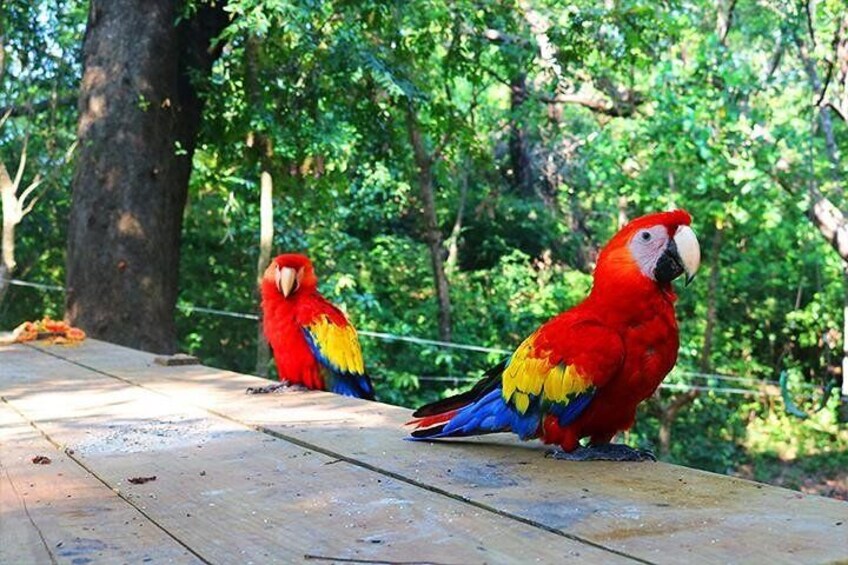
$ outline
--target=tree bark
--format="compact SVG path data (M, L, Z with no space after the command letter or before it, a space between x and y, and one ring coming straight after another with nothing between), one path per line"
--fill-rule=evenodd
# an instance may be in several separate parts
M264 272L271 260L273 240L273 179L271 171L272 144L269 138L262 131L250 131L246 144L260 168L260 226L259 253L257 263L256 290L257 304L261 301L261 282ZM245 50L245 94L254 115L261 115L263 109L259 73L259 64L261 41L257 35L252 35L246 39ZM262 311L260 307L257 327L256 372L258 376L267 377L271 351L263 329Z
M712 365L711 361L715 329L717 318L718 287L720 280L720 252L723 240L723 228L717 227L711 242L710 255L710 272L708 284L706 323L699 367L700 371L706 373L712 370Z
M510 127L509 149L511 172L510 183L515 190L523 196L529 198L534 196L533 176L527 132L524 126L524 121L519 115L527 97L526 75L522 73L512 79L511 88L511 105L512 117Z
M843 260L843 327L842 392L843 397L848 397L848 379L845 374L848 369L848 273L848 228L844 214L830 199L818 189L815 182L811 182L808 191L811 204L808 214L821 233L829 242ZM819 122L825 141L825 153L831 165L830 173L838 188L835 192L836 198L840 198L844 192L841 187L842 175L838 150L834 134L829 105L821 103L825 97L828 84L822 84L816 68L816 61L810 53L805 42L796 33L795 40L810 86L818 100ZM834 42L837 62L840 54L839 49L848 28L848 15L840 22ZM806 2L805 7L808 18L810 42L815 46L815 39L812 25L813 15L810 4Z
M720 252L723 240L723 230L718 227L711 240L710 255L710 275L708 285L707 319L699 366L701 372L706 373L712 370L711 360L714 330L717 319L717 309L718 287L720 279L719 260ZM693 402L700 394L700 390L692 389L672 397L666 405L662 404L658 395L656 399L656 409L660 422L658 437L660 458L667 458L670 453L673 424L680 411Z
M718 0L716 6L717 10L716 33L722 46L726 46L727 36L732 26L734 11L736 6L737 0Z
M690 390L673 398L667 406L660 406L659 450L659 454L661 458L667 458L670 453L671 437L671 432L673 423L681 409L692 402L698 395L698 390Z
M468 180L468 173L469 167L467 159L462 166L462 171L460 174L460 195L455 220L448 241L448 252L445 267L446 272L453 272L457 267L459 259L459 241L461 233L467 199L469 181Z
M843 334L841 369L842 369L841 376L842 380L841 387L841 395L843 399L848 398L848 338L844 337L848 335L848 263L843 263ZM842 404L844 407L842 411L848 415L848 403L843 400ZM847 417L841 421L848 421Z
M273 180L268 167L263 166L260 177L260 237L256 284L258 289L261 284L262 277L271 260L273 237ZM260 309L260 317L257 329L257 343L256 374L263 377L268 376L268 366L270 358L270 347L263 330L262 314ZM262 159L263 165L266 160Z
M424 144L414 107L411 102L407 106L406 111L408 135L412 146L418 174L419 189L422 201L425 226L425 237L429 248L438 304L438 316L439 338L444 341L451 341L452 334L451 311L451 306L448 281L445 270L443 237L438 225L433 184L433 172L434 156L429 154Z
M151 0L147 2L95 0L91 2L83 50L84 71L80 90L78 132L80 148L74 180L68 240L66 315L70 322L86 330L91 336L140 349L166 353L175 351L177 340L174 311L177 296L182 219L202 106L194 80L208 75L221 47L211 48L211 41L227 26L227 15L222 5L199 4L192 16L175 25L183 6L176 0Z
M0 237L0 305L4 300L11 281L11 277L17 266L15 255L15 235L16 227L32 209L39 197L35 192L44 181L39 173L23 190L19 192L27 162L27 139L25 138L22 144L18 165L14 179L10 176L4 162L0 161L0 213L2 213L2 237ZM0 130L9 115L8 111L0 120Z
M4 163L0 161L0 198L2 198L2 238L0 245L2 256L0 260L0 304L2 304L9 287L11 277L16 265L15 258L15 227L19 221L18 214L19 209L15 186Z
M618 229L622 228L629 222L628 211L628 201L626 196L620 195L617 202L618 210Z

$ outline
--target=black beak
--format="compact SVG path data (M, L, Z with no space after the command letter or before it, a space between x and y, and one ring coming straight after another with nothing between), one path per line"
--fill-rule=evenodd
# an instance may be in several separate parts
M654 272L654 276L655 280L661 283L669 283L676 278L685 272L682 259L681 259L675 242L672 238L665 250L657 262ZM687 284L692 279L688 278Z

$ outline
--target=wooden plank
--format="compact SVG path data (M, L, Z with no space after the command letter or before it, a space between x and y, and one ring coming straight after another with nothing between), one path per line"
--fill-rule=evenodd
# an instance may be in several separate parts
M49 442L6 404L0 402L0 563L72 563L80 565L94 561L200 563L198 559L139 512ZM39 456L50 458L50 464L33 464L32 459Z
M203 367L151 368L148 355L101 343L89 343L77 349L61 351L62 357L103 370L162 393L330 454L467 500L477 506L539 524L649 561L675 562L684 557L692 562L786 560L796 563L848 560L848 507L846 503L672 465L593 462L575 463L544 459L542 447L535 443L521 444L503 435L452 443L424 444L401 441L410 412L398 407L358 401L321 393L294 393L266 396L244 396L244 389L258 383L257 378Z
M0 395L53 439L73 449L75 457L145 513L205 559L212 562L289 562L313 556L334 560L410 561L464 563L504 562L520 559L530 547L534 556L544 561L581 560L621 562L628 558L475 507L455 499L270 436L151 391L26 348L4 350L3 368L0 372ZM140 485L128 484L127 479L134 476L156 476L156 480Z
M12 482L12 475L18 475L11 467L16 458L10 452L11 441L25 441L30 438L17 438L25 430L20 430L21 422L9 417L17 415L0 402L0 563L45 563L54 561L53 552L35 522L30 518L26 498L29 492L21 489L34 488L34 483ZM43 451L53 454L52 449Z

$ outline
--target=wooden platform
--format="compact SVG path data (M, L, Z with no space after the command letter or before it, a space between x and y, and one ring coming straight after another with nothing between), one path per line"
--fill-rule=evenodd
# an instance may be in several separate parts
M485 563L633 562L670 563L695 562L818 563L848 560L848 504L663 463L572 463L546 459L539 443L521 444L505 437L436 444L405 442L403 425L411 413L406 409L313 392L249 396L243 391L265 380L201 366L161 366L148 354L89 339L78 347L14 345L0 349L0 563L256 563L287 562L480 564ZM51 459L49 464L32 463L38 455ZM130 479L156 477L136 485Z

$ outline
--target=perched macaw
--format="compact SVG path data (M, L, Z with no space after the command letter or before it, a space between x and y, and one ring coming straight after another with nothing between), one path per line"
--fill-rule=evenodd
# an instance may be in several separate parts
M522 342L510 357L488 371L470 391L420 407L414 414L412 439L427 440L514 431L523 440L534 438L562 447L552 454L558 458L573 460L599 459L634 460L653 458L652 454L609 442L616 433L632 427L637 405L653 393L676 362L679 344L674 305L676 298L671 281L686 272L686 284L690 283L700 263L700 249L687 212L679 210L646 215L630 222L615 235L599 254L590 294L583 302L548 321ZM589 447L580 446L581 439L589 437Z
M359 398L374 399L374 391L370 378L365 371L361 349L356 331L342 312L323 297L317 289L317 279L309 258L299 254L283 254L274 258L264 273L261 283L263 326L264 333L272 349L280 380L285 383ZM260 389L249 389L249 392L268 392L280 386L273 386Z

